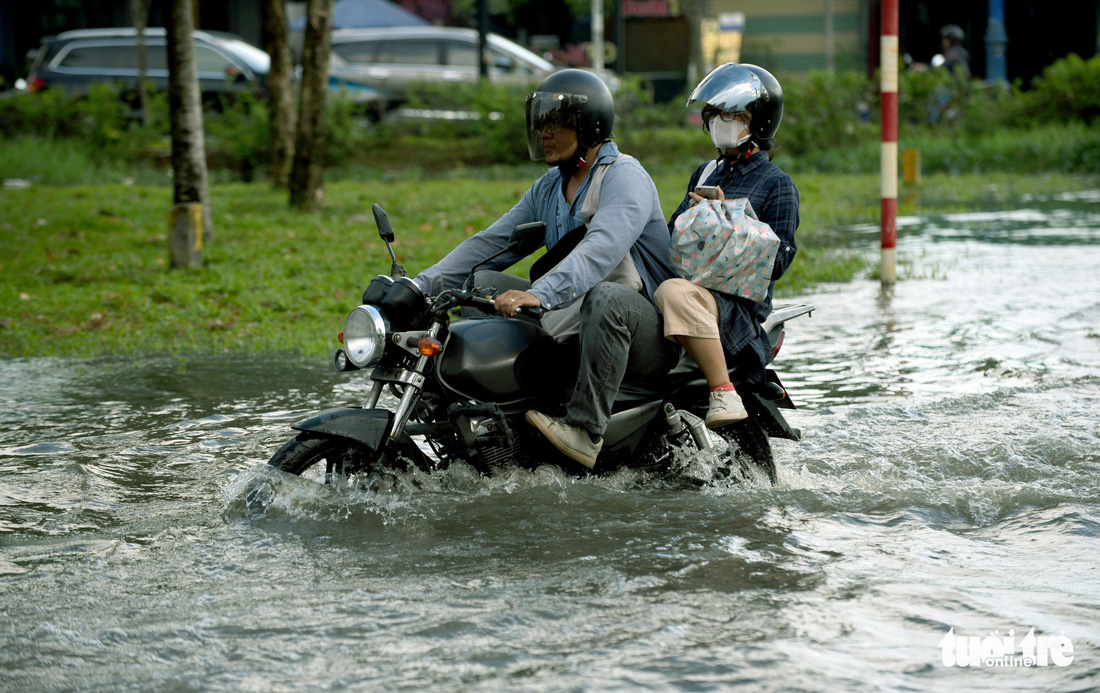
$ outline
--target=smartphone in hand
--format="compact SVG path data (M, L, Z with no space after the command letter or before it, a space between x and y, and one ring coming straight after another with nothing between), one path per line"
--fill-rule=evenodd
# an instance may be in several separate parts
M719 190L718 186L712 186L700 185L695 187L694 193L699 195L705 199L716 200L714 199L719 199Z

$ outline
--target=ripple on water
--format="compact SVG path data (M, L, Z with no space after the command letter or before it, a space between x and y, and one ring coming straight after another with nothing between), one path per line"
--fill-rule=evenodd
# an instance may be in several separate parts
M51 441L49 442L41 442L23 446L4 448L0 448L0 456L10 456L15 457L37 455L52 455L70 452L74 450L73 444L66 442L61 442Z
M1073 690L1100 677L1088 654L1100 647L1100 585L1094 572L1100 489L1100 371L1098 240L1095 223L1045 212L1023 214L909 220L898 244L908 275L890 292L869 281L822 289L804 299L819 304L814 319L793 322L777 368L800 408L789 417L806 434L803 442L776 441L781 484L713 484L687 488L628 472L597 478L576 478L551 465L484 478L463 464L438 474L397 474L365 484L320 485L279 474L262 463L291 433L288 425L317 409L363 401L365 379L332 375L329 364L230 357L0 361L0 421L7 432L0 450L0 664L14 689L476 688L486 690L729 688L741 684L754 690L948 690L969 686ZM939 662L937 644L950 629L971 635L1032 628L1071 637L1080 658L1070 667L992 672L946 668ZM246 491L257 482L276 491L266 513L249 513ZM679 462L704 476L712 461L689 453Z

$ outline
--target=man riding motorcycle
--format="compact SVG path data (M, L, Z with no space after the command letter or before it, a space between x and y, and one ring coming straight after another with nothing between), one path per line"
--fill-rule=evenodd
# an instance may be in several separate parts
M763 382L739 384L748 418L712 432L704 424L708 390L695 362L679 358L679 347L663 337L652 297L657 286L669 276L669 234L652 180L640 165L610 142L615 113L609 91L595 76L577 69L552 74L527 100L527 134L532 157L552 166L508 213L411 280L391 247L396 237L383 207L373 205L376 226L392 261L389 273L375 276L345 320L333 364L341 373L363 372L371 387L362 405L327 408L291 425L296 434L271 455L269 467L326 484L352 479L371 485L407 470L433 474L462 461L484 475L514 466L529 468L545 463L553 448L583 465L601 474L627 469L700 481L779 479L769 438L800 439L780 411L795 406L770 367ZM813 305L778 306L763 325L770 345L768 363L780 352L787 321L811 313ZM250 509L267 508L280 486L275 478L257 477L247 495ZM531 266L532 282L501 271L545 245L548 251ZM700 451L702 465L686 465L681 451Z
M622 155L611 140L616 115L610 90L595 74L570 68L550 75L526 100L526 126L530 158L545 161L552 168L529 188L513 208L486 229L466 240L439 262L413 279L428 296L460 286L475 267L501 271L523 258L509 251L489 259L506 248L513 228L536 220L546 223L544 266L550 266L532 282L501 274L492 279L500 292L494 303L500 313L510 318L522 307L536 307L547 311L542 322L556 339L565 340L576 334L580 358L576 386L562 417L531 410L525 418L562 453L590 469L595 465L619 387L625 377L650 377L664 374L676 364L681 351L662 336L660 317L652 299L661 282L673 276L668 261L669 233L653 180L635 158Z

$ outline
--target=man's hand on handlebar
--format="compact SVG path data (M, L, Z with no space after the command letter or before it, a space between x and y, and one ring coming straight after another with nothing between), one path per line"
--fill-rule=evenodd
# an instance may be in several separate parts
M494 301L494 305L497 311L507 317L514 317L519 308L537 308L541 307L541 303L539 299L531 293L515 290L508 290L496 297Z

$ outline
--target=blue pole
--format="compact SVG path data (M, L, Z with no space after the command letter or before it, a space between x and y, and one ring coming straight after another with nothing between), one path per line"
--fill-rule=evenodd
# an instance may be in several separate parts
M986 81L991 82L1007 82L1006 57L1006 48L1008 40L1004 24L1004 0L990 0L989 7L987 30L984 38L986 49Z

